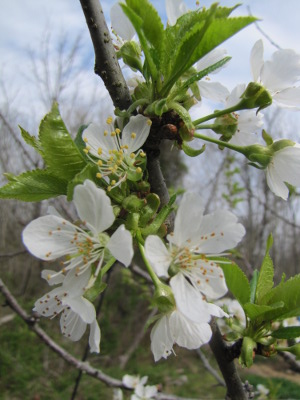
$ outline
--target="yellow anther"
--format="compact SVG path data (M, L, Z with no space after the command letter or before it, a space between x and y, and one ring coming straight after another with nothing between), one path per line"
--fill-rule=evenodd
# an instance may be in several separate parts
M102 160L98 160L97 163L97 164L100 168L103 164Z
M116 134L120 134L121 132L122 131L118 128L115 129Z
M112 180L111 183L113 185L117 184L116 183L116 180Z
M82 150L85 152L83 153L88 154L89 150L86 148Z
M110 156L109 159L109 161L113 161L114 160L114 156Z
M104 136L106 136L108 135L108 131L106 130L104 130L104 134L103 132Z
M47 280L50 280L51 279L51 275L49 273L47 276Z
M130 156L131 159L134 159L135 158L135 154L133 153L131 153Z
M113 167L109 167L108 169L109 171L113 171L114 168Z
M89 140L85 137L84 136L83 140L86 144L88 141Z
M117 154L118 152L118 150L117 149L113 149L112 152L113 154Z
M114 131L112 131L111 134L112 137L116 136L116 132Z
M141 158L142 157L146 157L146 153L142 151L140 153Z
M101 179L102 178L102 174L101 173L97 173L96 176L97 178Z
M108 186L107 189L107 191L111 191L112 187L110 186Z
M200 5L200 1L197 0L196 3L197 7L198 6Z
M131 138L134 139L136 138L136 133L132 132L131 134Z
M124 145L123 147L124 149L128 149L128 145Z
M111 124L113 120L114 119L110 116L109 116L106 121L107 124Z
M142 171L143 170L139 167L137 167L136 170L136 172L140 174Z
M112 154L114 152L111 150L109 150L109 154Z
M152 122L149 118L147 121L147 125L150 126L152 125Z
M99 147L97 153L98 151L98 155L101 155L103 151L101 147Z

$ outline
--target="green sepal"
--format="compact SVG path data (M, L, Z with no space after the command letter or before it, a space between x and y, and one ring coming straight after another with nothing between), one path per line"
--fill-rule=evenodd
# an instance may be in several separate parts
M262 132L262 137L265 142L268 146L273 144L273 140L271 136L263 129Z
M159 312L163 313L167 313L175 309L176 304L172 290L169 286L165 284L160 281L157 281L154 293L153 300L154 305L158 308Z
M250 303L254 303L255 302L256 292L257 284L258 280L259 272L258 270L254 270L253 275L250 282Z
M54 103L50 113L47 114L41 122L39 130L39 139L44 152L43 156L50 172L60 178L70 180L85 167L86 163L66 128L64 123L60 115L57 103Z
M270 234L267 241L267 246L265 256L263 260L262 265L259 272L257 283L255 298L255 303L260 304L263 297L273 288L274 284L273 280L274 276L274 269L272 260L269 254L270 249L273 243L273 238Z
M167 99L164 98L164 99L157 100L148 105L146 109L145 110L145 114L148 115L155 115L160 116L164 113L168 111Z
M200 149L195 149L187 145L187 144L184 140L181 145L181 147L185 154L189 156L190 157L195 157L201 154L205 151L206 147L205 143Z
M129 231L136 232L139 228L139 224L140 214L135 212L132 212L128 214L126 219L125 226Z
M30 134L20 126L19 126L21 133L22 137L26 143L32 147L43 157L44 153L39 139L36 137Z
M161 226L165 221L169 214L173 211L173 207L172 207L176 199L176 194L174 194L170 199L168 204L164 205L155 218L152 223L148 225L144 228L141 228L140 230L143 236L146 237L146 236L156 234L159 229Z
M75 187L80 184L83 184L86 179L90 180L96 183L96 175L98 171L98 170L97 166L93 164L87 164L82 171L81 171L77 174L75 176L68 184L67 191L67 200L70 201L73 199L73 195Z
M284 327L280 328L277 330L272 332L271 336L277 339L285 339L289 340L290 339L299 338L300 336L300 326L287 326L289 327Z
M122 207L126 210L130 212L136 212L142 209L145 205L145 200L143 199L138 198L136 195L132 194L129 196L128 196L124 199L122 203Z
M66 194L68 182L55 176L46 170L40 170L36 170L28 171L18 176L9 175L10 182L4 186L0 188L0 198L7 199L15 199L28 202L36 202Z
M100 294L106 289L107 285L105 282L99 281L98 280L99 276L102 280L102 277L99 275L93 286L87 290L84 294L84 298L85 298L91 302L94 302L99 295Z
M160 203L160 201L159 196L153 193L149 193L146 197L146 205L141 209L140 218L140 225L141 227L145 227L148 222L153 218L159 207Z
M250 367L252 366L255 354L255 350L257 346L255 341L250 337L245 337L244 336L242 345L241 354L239 358L239 363L243 366Z
M138 70L142 73L143 68L140 57L141 57L141 52L140 47L138 43L134 41L127 41L129 42L125 42L117 54L117 57L123 59L124 63L134 70Z
M233 263L229 264L225 264L220 263L219 265L222 269L224 274L227 286L230 291L233 295L239 302L242 306L250 300L250 287L249 282L246 276L243 271L239 268L237 264Z

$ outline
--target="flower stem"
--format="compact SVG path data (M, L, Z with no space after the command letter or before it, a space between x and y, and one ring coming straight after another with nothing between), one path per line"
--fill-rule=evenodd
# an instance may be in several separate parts
M146 257L145 250L143 244L138 241L139 250L144 262L148 272L152 280L155 287L156 288L158 288L161 283L159 279L153 270Z
M194 137L197 138L213 143L223 147L226 147L230 149L238 152L242 154L246 155L245 148L241 146L234 145L227 142L221 141L220 140L209 137L206 136L199 133L194 133Z
M104 274L108 272L108 271L113 265L116 261L117 260L113 257L111 257L108 262L104 265L105 266L101 268L101 273L100 271L101 277L101 279L104 275Z
M241 102L233 106L223 110L217 111L204 117L197 120L193 121L193 125L194 123L196 130L198 127L198 125L211 119L213 119L221 116L227 114L237 111L241 109Z

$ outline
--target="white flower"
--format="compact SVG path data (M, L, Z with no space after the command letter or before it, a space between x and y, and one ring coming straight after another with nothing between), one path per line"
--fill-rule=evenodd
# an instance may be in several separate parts
M173 352L173 346L175 343L182 347L189 349L197 349L202 345L208 343L212 334L210 326L208 323L196 323L183 314L177 309L162 316L154 325L151 332L151 348L155 361L157 361L161 358L166 358Z
M129 41L133 38L135 34L135 30L133 26L128 18L123 11L122 7L117 3L112 6L110 11L111 23L113 30L125 41Z
M166 11L168 22L171 26L175 25L178 18L189 11L187 7L183 0L165 0L166 10Z
M226 284L222 270L210 256L220 253L237 245L244 235L245 231L244 227L237 222L237 218L231 212L219 210L214 213L203 216L203 208L200 196L189 193L184 195L175 218L174 233L167 236L169 243L167 248L158 236L151 235L147 237L145 244L146 255L155 272L160 276L169 277L169 268L173 276L170 281L178 308L190 318L196 322L200 322L197 316L200 306L202 315L207 319L207 313L214 315L222 314L220 308L203 300L203 296L211 300L218 299L226 293L227 289ZM193 304L198 306L192 309ZM198 301L196 294L198 292Z
M208 99L219 102L223 102L225 98L229 97L229 92L227 88L218 82L213 82L207 77L203 80L198 81L198 86L200 90L200 96ZM195 67L199 72L204 70L214 64L220 61L225 57L227 53L225 49L220 49L216 48L211 51L196 63ZM221 70L223 68L227 66L227 62L226 64L211 73L214 74Z
M42 277L48 280L51 285L61 283L62 285L54 289L35 302L34 311L45 317L55 317L61 313L60 325L63 335L73 341L78 341L85 332L88 323L90 327L89 343L91 352L99 352L100 334L100 330L96 319L96 315L94 307L87 299L83 297L89 282L91 275L91 268L87 268L82 274L79 274L73 269L65 276L61 274L57 276L54 271L44 270L42 273ZM56 276L54 280L50 279L52 274Z
M28 250L35 256L43 260L54 260L63 256L68 256L65 262L61 262L64 266L63 270L53 276L49 277L50 281L54 279L60 279L56 276L74 268L78 274L81 274L93 264L96 263L97 268L94 274L95 279L100 270L104 259L109 253L127 267L130 263L133 255L132 238L130 233L122 224L110 237L104 231L111 227L115 219L110 200L105 191L97 187L92 181L87 180L81 185L77 185L74 191L74 201L78 215L82 223L83 228L69 222L63 218L56 215L49 215L38 218L30 223L23 232L23 241Z
M275 153L271 160L266 169L266 174L267 182L269 187L273 192L275 194L285 200L288 198L289 191L285 183L286 182L294 186L300 186L300 144L295 143L295 145L286 147L275 152Z
M234 145L243 146L251 145L257 143L257 138L255 134L263 124L262 117L263 119L263 114L260 112L256 113L256 110L242 110L238 112L231 113L237 120L237 130L230 140L229 142ZM241 84L235 87L227 98L225 105L225 109L233 106L240 102L242 93L243 94L247 85Z
M295 87L295 83L300 79L300 55L289 49L282 49L275 52L270 61L263 61L263 54L264 50L262 40L258 40L252 48L250 61L251 63L252 74L255 81L261 83L268 91L272 97L280 106L287 107L299 107L300 103L300 87Z
M90 156L91 161L98 165L99 172L97 175L98 178L113 177L110 188L118 185L128 177L128 174L141 174L142 170L138 165L137 157L140 156L144 157L146 155L140 149L148 137L151 125L151 120L141 115L137 115L130 118L129 122L124 128L122 132L118 128L114 129L112 117L107 118L108 129L103 130L98 126L94 124L89 125L83 133L82 137L86 145L85 153Z
M141 378L138 376L124 375L122 379L123 384L127 387L131 389L134 389L134 393L131 397L131 400L144 400L153 398L157 393L157 387L155 386L148 386L150 385L145 386L146 383L148 379L147 375Z

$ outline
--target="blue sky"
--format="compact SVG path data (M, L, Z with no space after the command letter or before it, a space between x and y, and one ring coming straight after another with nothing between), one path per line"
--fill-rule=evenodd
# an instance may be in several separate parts
M25 113L29 105L34 106L35 102L35 93L29 78L31 67L28 58L28 49L37 49L46 30L50 30L53 38L58 37L60 32L64 32L71 38L80 35L83 43L82 49L83 87L81 94L83 99L88 96L94 85L101 85L100 98L104 96L105 92L98 77L94 76L93 69L94 58L92 46L79 1L69 0L0 0L1 7L0 20L0 52L1 56L0 71L9 95L13 97L16 106ZM248 14L247 6L250 5L252 14L260 18L260 26L281 48L292 48L300 53L300 29L299 25L300 5L299 0L290 0L283 2L279 0L247 0L234 12L235 16ZM231 88L240 83L247 82L251 79L249 63L249 55L252 47L256 40L263 37L254 25L245 29L235 37L226 42L224 46L232 57L230 64L220 75L224 84ZM157 8L164 21L166 21L164 0L153 0L152 2ZM108 20L110 7L115 1L102 1L101 3ZM266 57L276 50L268 41L264 38ZM225 6L231 6L237 3L230 0L224 0L219 3ZM192 9L196 8L194 0L185 0L188 7ZM37 106L37 119L41 118L44 111ZM208 6L213 2L207 0L200 2L200 6ZM3 103L3 93L0 93L0 108Z

